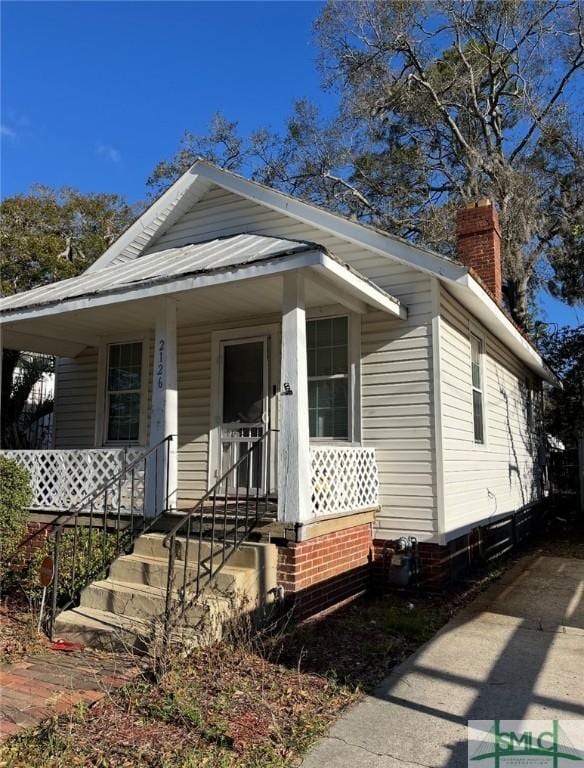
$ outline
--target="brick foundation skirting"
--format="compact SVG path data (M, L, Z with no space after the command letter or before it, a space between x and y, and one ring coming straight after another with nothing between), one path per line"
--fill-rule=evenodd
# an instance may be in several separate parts
M285 600L289 605L293 605L296 616L304 618L319 613L362 593L367 589L372 559L372 546L371 525L367 523L316 537L303 542L290 542L278 548L278 583L283 586Z
M479 526L443 545L423 542L418 544L418 583L422 588L430 590L440 590L447 586L450 582L478 566L493 563L511 553L517 547L528 539L537 527L544 510L544 503L523 508L486 526ZM372 583L376 588L390 586L391 553L396 549L397 541L375 539L372 543L373 547L373 564Z

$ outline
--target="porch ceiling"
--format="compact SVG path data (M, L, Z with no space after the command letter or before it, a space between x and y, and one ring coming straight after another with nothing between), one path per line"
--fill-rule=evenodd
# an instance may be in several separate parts
M247 235L155 254L118 267L110 267L50 286L7 298L0 302L3 344L8 347L74 357L86 347L98 344L101 336L112 334L153 329L161 296L171 296L177 303L177 325L204 324L282 313L282 274L292 269L302 269L306 275L305 300L307 309L340 303L353 311L364 312L369 308L381 309L397 317L405 317L405 309L397 301L316 245Z

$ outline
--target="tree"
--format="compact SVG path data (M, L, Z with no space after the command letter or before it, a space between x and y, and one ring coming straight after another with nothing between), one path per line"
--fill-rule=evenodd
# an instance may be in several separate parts
M581 0L548 0L544 2L465 0L357 0L329 0L315 26L325 87L338 89L339 109L331 120L324 120L314 106L304 101L297 103L282 135L261 129L245 140L237 135L237 124L216 116L209 136L185 135L177 156L157 167L149 182L155 189L165 187L200 154L235 170L246 168L255 178L345 214L453 255L454 209L478 196L489 196L498 207L503 233L502 248L506 301L515 320L528 327L530 302L537 288L543 285L569 302L583 301L584 151L576 113L584 60L584 37Z
M546 428L549 433L559 438L569 447L573 446L577 437L584 437L584 325L577 328L563 327L552 333L543 331L538 340L538 345L551 366L562 379L563 389L553 389L549 391L546 400Z
M70 188L55 190L37 184L29 192L4 199L0 204L0 268L2 296L27 290L39 285L74 276L86 269L111 243L130 222L136 213L120 196L111 194L85 194ZM52 410L53 402L51 398L31 407L27 402L34 386L44 373L52 373L53 361L45 356L22 355L19 351L4 349L2 363L1 446L27 449L32 425Z
M198 157L204 157L211 162L229 170L239 170L246 152L243 139L237 136L237 122L229 122L222 114L218 113L211 120L208 135L198 135L186 130L180 141L179 148L170 160L158 162L147 181L147 185L158 193L162 192L189 168Z
M47 283L75 276L87 268L113 241L135 216L136 212L121 196L112 194L84 194L74 189L66 188L56 190L36 184L28 193L5 198L0 204L0 252L1 286L3 295L19 292Z
M5 448L21 449L38 447L32 444L35 424L53 411L53 398L47 398L40 402L29 403L29 399L35 385L43 375L54 371L54 360L43 355L23 354L16 350L6 349L3 353L1 392L1 434L0 445Z

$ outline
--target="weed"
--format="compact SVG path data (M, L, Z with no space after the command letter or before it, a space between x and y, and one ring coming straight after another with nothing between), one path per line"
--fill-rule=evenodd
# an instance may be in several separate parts
M435 598L416 598L412 608L409 598L393 595L375 598L365 598L321 620L294 627L288 615L261 633L254 630L247 617L231 623L227 640L194 650L189 656L174 651L154 661L140 678L87 710L78 710L74 716L57 718L44 734L34 733L27 739L9 741L7 768L28 768L34 764L48 768L133 766L139 768L285 768L295 763L341 712L382 679L392 667L424 641L449 617L449 608Z
M153 701L150 701L143 709L145 715L153 719L169 723L176 723L185 722L192 726L199 727L202 722L202 718L200 710L191 698L185 695L183 691L175 691L171 690L166 692L161 696Z

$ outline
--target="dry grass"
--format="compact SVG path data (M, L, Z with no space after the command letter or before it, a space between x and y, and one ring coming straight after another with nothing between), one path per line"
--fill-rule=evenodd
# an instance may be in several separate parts
M27 768L38 765L44 768L126 768L282 768L295 765L313 742L323 734L340 713L383 679L387 672L431 636L480 586L455 591L449 598L414 597L394 594L362 599L324 619L294 626L287 617L267 632L255 635L244 618L234 625L229 640L195 652L187 658L172 657L163 674L154 675L155 664L136 681L92 706L46 722L43 726L8 740L2 753L1 768Z
M37 633L37 625L38 619L27 605L11 598L5 597L0 605L0 663L13 663L32 653L39 653L48 648L48 641L45 635Z
M437 597L391 594L363 599L321 620L297 626L286 620L262 635L254 635L245 621L235 624L230 640L193 653L187 658L173 658L162 675L146 670L141 678L91 707L46 722L43 726L6 741L0 760L1 768L74 768L282 768L295 765L308 748L347 707L380 682L392 668L428 639L455 613L503 571L500 565ZM545 541L547 554L583 557L584 537L571 531ZM542 545L536 541L527 550L532 552Z
M357 692L318 675L290 670L247 650L238 650L224 643L196 652L187 660L175 659L162 679L157 681L146 676L93 706L47 722L42 727L11 739L4 747L2 766L13 768L41 765L45 768L63 768L71 766L166 768L203 766L227 768L233 766L289 766L346 706L358 697Z
M48 721L40 728L10 739L3 748L3 767L20 768L39 765L48 768L90 767L201 768L278 768L292 765L344 710L433 632L449 617L442 600L412 600L408 597L394 595L362 600L322 620L294 627L287 619L261 635L254 634L245 619L234 625L230 639L193 653L187 658L173 657L161 676L147 670L141 678L91 707Z

